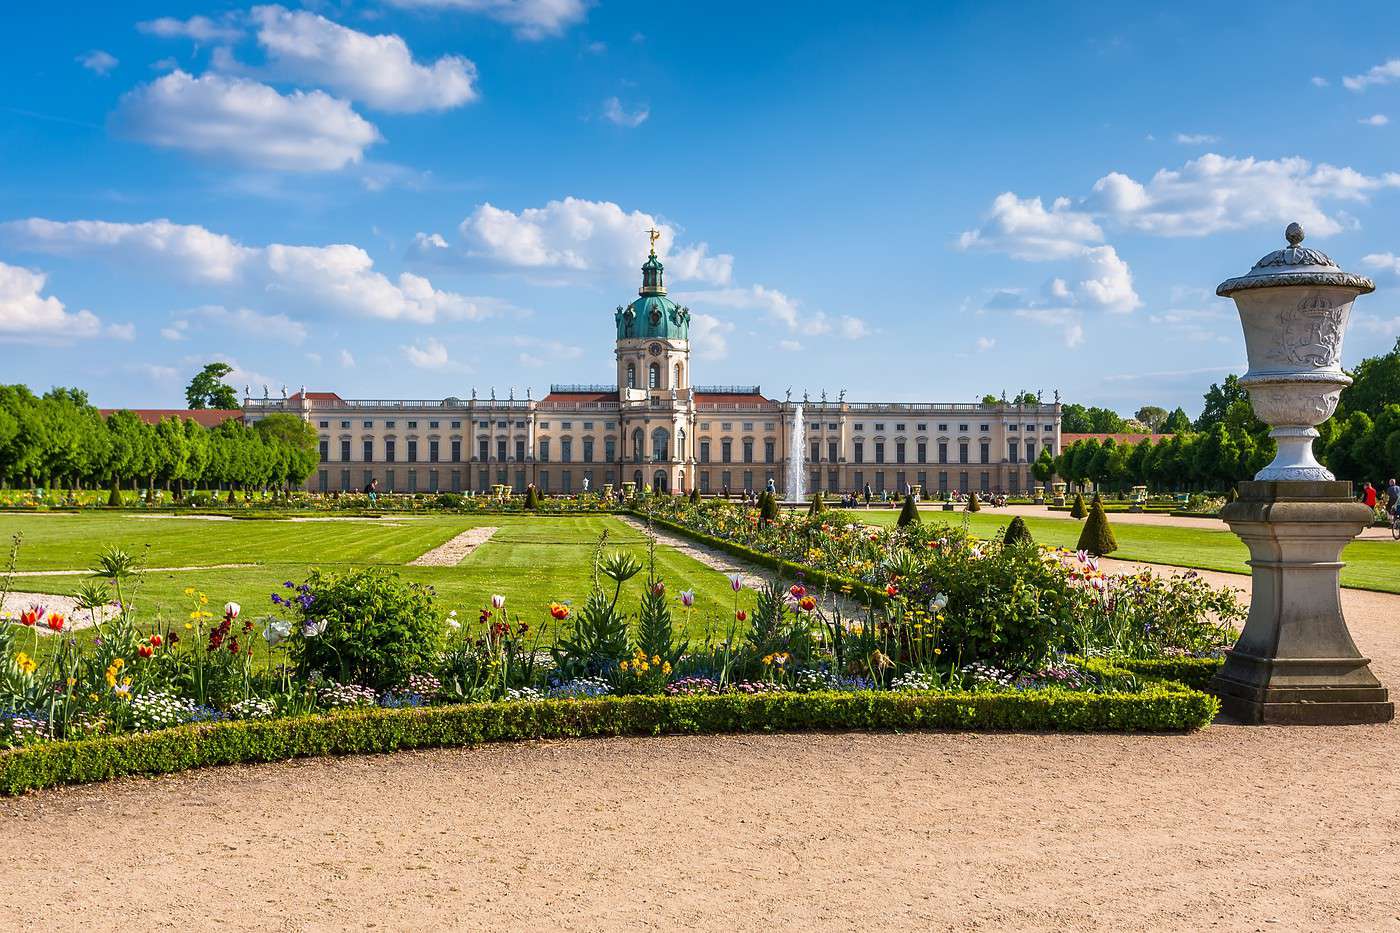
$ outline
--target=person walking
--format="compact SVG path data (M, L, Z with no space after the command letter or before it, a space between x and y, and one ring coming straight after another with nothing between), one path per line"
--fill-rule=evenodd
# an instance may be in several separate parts
M378 486L377 479L372 479L365 487L364 491L368 497L371 506L373 506L377 500Z
M1389 513L1394 517L1397 513L1397 509L1400 508L1400 485L1394 477L1388 480L1386 492L1387 501L1386 506Z
M872 489L870 484L866 483L863 490L864 502L867 508L869 506L872 495Z
M1368 481L1364 487L1362 497L1363 502L1369 507L1374 509L1378 500L1377 492L1373 485Z

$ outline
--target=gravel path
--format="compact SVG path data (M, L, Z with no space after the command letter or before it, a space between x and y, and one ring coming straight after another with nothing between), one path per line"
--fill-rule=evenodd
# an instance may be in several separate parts
M782 735L552 741L219 769L44 792L0 802L0 869L15 896L0 902L0 929L283 930L555 929L854 930L1400 930L1400 725L1333 728L1217 726L1184 736L986 734ZM1400 686L1400 596L1349 590L1341 597L1356 639L1383 680ZM1207 573L1213 581L1248 585L1247 577Z
M482 526L465 530L443 544L428 551L409 562L408 566L455 566L463 559L471 554L476 548L485 543L499 530L495 526Z

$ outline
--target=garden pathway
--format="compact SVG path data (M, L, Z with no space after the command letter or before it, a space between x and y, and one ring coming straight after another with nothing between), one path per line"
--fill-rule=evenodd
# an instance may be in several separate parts
M773 572L718 549L694 541L681 535L658 528L649 528L645 522L629 515L616 515L615 518L644 535L651 533L656 537L657 542L697 561L706 566L731 576L738 574L744 586L750 589L763 589L772 578ZM844 617L864 616L865 608L855 600L836 594L829 594L828 598L835 600Z
M482 526L467 529L446 542L428 551L409 562L408 566L454 566L491 538L499 530L495 526Z

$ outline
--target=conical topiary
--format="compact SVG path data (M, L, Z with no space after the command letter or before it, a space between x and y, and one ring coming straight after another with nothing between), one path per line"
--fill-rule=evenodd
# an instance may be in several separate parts
M1089 513L1084 497L1082 493L1077 492L1070 512L1071 516L1078 519L1085 519Z
M1102 556L1114 552L1118 547L1116 540L1101 502L1095 500L1091 506L1078 543L1078 549L1096 556Z
M974 493L969 495L966 511L971 512L980 512L981 508L979 499L976 493Z
M771 523L777 519L778 515L778 505L775 495L765 492L760 494L759 505L761 522L766 525Z
M118 483L114 480L110 489L107 505L110 507L120 507L124 504Z
M693 487L689 495L689 499L692 504L699 504L701 500L701 496L698 488Z
M911 494L906 496L903 506L897 520L897 526L902 528L915 524L921 523L921 519L913 495Z
M1021 516L1015 516L1008 527L1004 536L1004 544L1009 546L1023 544L1033 544L1033 538L1026 524Z
M524 506L525 510L538 510L539 500L537 489L532 485L528 487Z
M826 506L821 492L817 491L814 495L809 506L808 516L814 516L826 511Z

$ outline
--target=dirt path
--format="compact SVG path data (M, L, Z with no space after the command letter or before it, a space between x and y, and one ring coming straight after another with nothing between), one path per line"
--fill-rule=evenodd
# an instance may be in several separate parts
M481 526L468 529L458 534L446 542L428 551L409 562L408 566L455 566L486 542L499 530L495 526Z
M1400 930L1400 725L1382 726L1294 729L1220 725L1186 736L966 734L744 736L560 741L230 768L44 792L0 802L0 868L13 895L0 902L0 930L287 930L563 929L850 930ZM1400 686L1400 596L1347 590L1342 601L1357 641L1385 682ZM1247 577L1207 573L1213 581L1247 586Z

